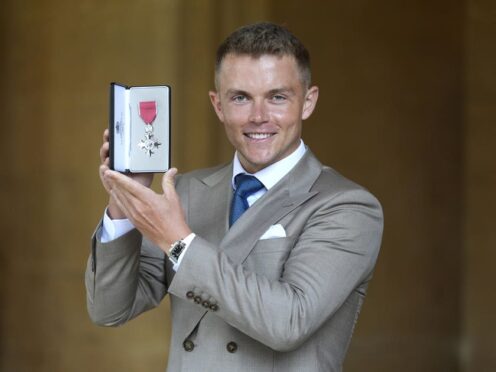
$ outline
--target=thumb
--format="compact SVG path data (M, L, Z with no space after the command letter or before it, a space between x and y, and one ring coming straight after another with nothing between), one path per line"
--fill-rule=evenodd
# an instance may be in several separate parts
M175 175L177 174L178 170L175 168L171 168L163 175L162 182L162 187L164 192L171 188L175 189Z

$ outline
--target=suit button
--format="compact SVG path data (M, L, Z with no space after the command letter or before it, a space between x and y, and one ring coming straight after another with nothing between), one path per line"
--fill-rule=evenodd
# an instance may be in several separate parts
M186 294L186 296L188 299L192 299L194 296L194 292L190 291L189 290Z
M183 346L185 350L185 351L189 352L193 351L193 350L195 346L193 342L191 340L187 339L183 342Z
M195 296L194 298L194 302L198 304L199 304L203 301L202 300L200 296Z
M210 302L208 301L203 301L202 306L206 308L209 308L210 304Z
M216 304L211 304L210 306L210 310L215 312L216 311L218 310L218 305Z
M232 341L230 342L226 345L226 347L228 352L231 353L235 353L237 351L238 347L236 343Z

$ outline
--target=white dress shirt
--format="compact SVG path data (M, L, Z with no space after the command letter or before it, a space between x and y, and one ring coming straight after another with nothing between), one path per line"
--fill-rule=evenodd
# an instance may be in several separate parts
M232 182L233 190L236 189L234 180L235 176L242 173L249 174L255 176L265 187L251 195L246 199L250 207L269 190L276 184L288 173L293 169L306 152L306 147L301 139L300 144L298 148L288 156L277 162L253 174L247 172L240 163L237 152L235 153L233 161L233 171ZM101 237L101 242L105 243L118 238L133 229L134 225L127 219L111 219L108 215L107 211L104 212ZM182 259L190 244L193 240L196 234L192 233L182 240L186 245L178 259L178 263L173 266L173 269L177 271Z

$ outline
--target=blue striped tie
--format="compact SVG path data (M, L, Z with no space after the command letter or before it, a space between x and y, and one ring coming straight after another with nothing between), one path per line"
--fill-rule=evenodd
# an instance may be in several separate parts
M231 210L229 224L231 227L236 221L249 207L247 200L248 197L253 194L260 190L264 187L262 183L255 177L250 175L242 174L238 174L235 178L236 190L235 190L231 206Z

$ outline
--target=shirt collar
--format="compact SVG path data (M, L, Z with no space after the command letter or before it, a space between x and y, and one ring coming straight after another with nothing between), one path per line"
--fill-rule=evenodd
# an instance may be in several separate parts
M232 185L234 190L235 188L234 178L239 174L243 173L253 175L262 183L268 191L287 174L291 171L298 162L304 155L306 151L306 147L302 139L300 140L300 144L296 150L286 157L271 165L253 174L247 172L240 163L237 152L235 153L233 161L233 168Z

